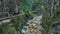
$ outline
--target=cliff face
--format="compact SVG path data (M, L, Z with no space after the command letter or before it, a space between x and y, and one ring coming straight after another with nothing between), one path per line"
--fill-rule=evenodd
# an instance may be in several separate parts
M18 9L18 5L16 1L17 0L0 0L0 18L5 18L6 17L13 16L19 13Z

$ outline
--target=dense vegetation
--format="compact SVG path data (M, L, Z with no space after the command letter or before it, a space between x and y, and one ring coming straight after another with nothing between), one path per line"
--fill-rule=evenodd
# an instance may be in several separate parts
M20 1L22 2L22 9L24 13L24 15L20 16L18 16L14 18L13 19L11 22L5 24L1 24L0 27L0 34L20 34L21 32L22 27L24 23L24 19L30 18L35 16L31 16L34 15L30 12L33 11L37 10L37 12L40 11L38 12L42 12L43 16L42 20L43 24L43 27L45 31L44 30L44 34L48 34L49 31L52 24L60 18L57 17L60 17L60 9L59 9L60 7L60 4L59 4L58 5L56 3L56 6L58 6L59 8L57 8L55 9L57 10L50 8L54 6L53 2L54 3L53 1L55 0L51 0L47 2L48 1L38 0L24 0ZM59 1L59 3L60 3L60 1L60 0L59 0L56 1L58 4L58 2ZM39 10L36 9L40 8L39 9ZM42 8L40 7L43 6ZM19 1L20 0L18 0L18 1ZM53 4L53 5L52 6L52 4ZM38 6L38 7L37 8L37 6ZM56 34L56 33L55 32L55 34Z

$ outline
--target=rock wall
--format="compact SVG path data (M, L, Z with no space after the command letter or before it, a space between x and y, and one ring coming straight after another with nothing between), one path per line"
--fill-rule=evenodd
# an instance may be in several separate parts
M16 1L17 0L0 0L0 18L5 18L5 17L17 15L19 13L18 9L18 5Z

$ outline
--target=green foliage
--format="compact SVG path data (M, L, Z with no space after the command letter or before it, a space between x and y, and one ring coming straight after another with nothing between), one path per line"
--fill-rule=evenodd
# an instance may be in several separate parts
M0 34L18 34L18 33L14 27L13 27L11 23L11 25L9 24L2 24L0 27Z
M44 19L43 17L44 24L45 34L49 34L48 33L50 30L50 28L54 21L56 21L58 17L57 14L54 14L53 17L52 17L49 19L45 17Z
M9 23L5 23L5 24L0 25L0 34L18 34L18 31L21 31L23 25L22 25L23 24L24 15L21 16L18 16L13 19L12 22ZM20 28L18 29L18 28ZM20 30L19 30L20 29Z
M25 13L26 17L31 18L29 17L33 15L30 14L30 10L32 6L34 0L22 0L23 6L22 5L23 9L24 13Z
M15 23L13 23L14 25L16 30L18 31L18 28L21 28L23 23L22 21L23 17L21 20L21 16L17 16L16 18L15 16Z
M46 3L44 9L45 13L42 20L44 24L43 28L45 29L45 34L49 34L48 33L50 30L51 25L56 21L57 21L59 16L60 16L60 10L58 9L52 12L56 12L51 15L53 16L47 17L49 15L46 13L50 13L51 4L50 6L47 2L47 5Z
M31 10L35 10L36 8L36 6L41 5L42 5L42 1L41 3L42 0L35 0L32 6ZM40 7L39 6L39 8L40 8Z

